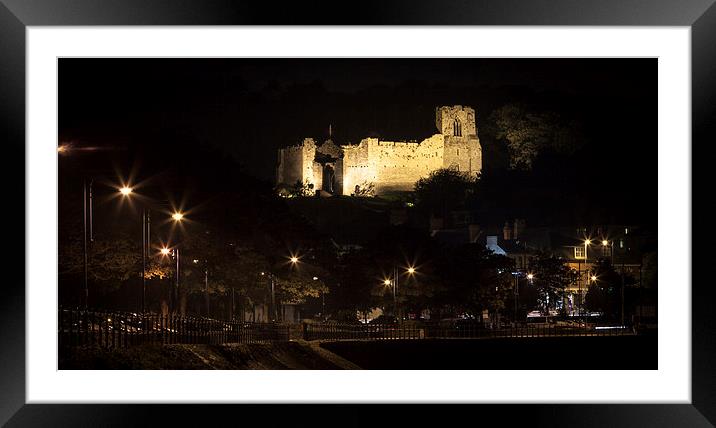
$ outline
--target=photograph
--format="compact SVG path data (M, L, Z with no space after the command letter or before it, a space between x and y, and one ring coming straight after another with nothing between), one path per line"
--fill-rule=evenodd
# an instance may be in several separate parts
M57 365L61 370L658 370L657 262L658 188L658 58L284 57L57 58ZM569 388L589 388L578 377L555 376Z

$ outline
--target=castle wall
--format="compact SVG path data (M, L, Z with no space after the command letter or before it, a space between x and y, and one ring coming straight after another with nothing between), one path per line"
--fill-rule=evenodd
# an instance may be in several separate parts
M314 190L321 190L323 182L323 167L319 162L312 161L312 174L310 182L314 184Z
M324 164L326 160L322 155L327 155L335 159L334 168L335 178L334 193L348 195L354 193L356 185L373 183L377 194L393 191L412 191L416 181L429 175L432 171L442 168L453 168L472 174L480 173L482 166L482 151L477 134L474 111L471 107L456 106L436 107L436 126L440 132L420 142L402 142L380 141L375 138L366 138L356 145L336 146L330 139L318 148L313 139L307 138L299 145L279 150L279 164L277 170L277 182L292 185L297 181L312 183L315 190L320 190L323 185ZM318 162L316 162L316 153L322 154Z
M466 173L475 174L480 172L482 167L482 150L478 139L474 136L468 137L462 137L446 136L443 163L440 167L447 168L453 168Z
M344 195L349 195L353 193L356 185L360 185L364 182L374 182L377 178L375 165L369 157L369 146L377 144L377 139L371 138L364 139L357 145L342 146L344 155L343 158L343 165L342 186Z
M444 143L442 135L437 134L419 143L415 142L400 142L380 141L374 138L362 140L358 146L344 146L343 173L343 184L344 194L350 195L355 189L355 185L365 182L371 182L375 185L376 193L384 193L390 191L408 191L413 189L415 183L419 178L427 176L431 171L442 167Z
M313 139L309 138L304 139L302 144L303 148L302 155L302 182L308 181L309 183L314 184L314 188L316 188L316 184L314 172L314 162L316 151L316 145ZM318 181L318 182L320 186L320 181Z
M280 149L277 170L277 183L282 183L292 187L297 182L305 183L306 179L309 183L314 183L314 170L313 166L315 155L315 142L311 139L307 137L301 144Z
M287 185L292 185L299 181L303 182L303 175L302 171L303 167L303 146L292 146L290 147L279 149L279 164L277 168L277 182L286 184Z

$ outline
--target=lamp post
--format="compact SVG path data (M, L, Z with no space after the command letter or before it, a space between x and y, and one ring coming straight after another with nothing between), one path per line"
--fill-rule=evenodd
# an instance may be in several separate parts
M178 249L172 250L165 246L160 249L160 253L162 257L175 257L178 253ZM176 304L176 299L174 296L174 292L170 284L169 291L169 296L171 309L175 309L174 307ZM178 271L175 267L175 278L177 275Z
M88 226L88 206L91 212L91 201L88 205L88 189L87 180L85 179L83 183L83 247L84 269L84 307L86 311L88 308L88 294L89 296L88 287L88 244L87 240ZM90 181L89 188L90 202L92 193L91 191L92 181ZM91 213L89 217L91 225Z
M325 294L322 290L321 292L322 305L321 308L321 316L322 320L325 320ZM313 276L313 281L318 281L319 278L317 276Z
M143 205L141 218L142 224L142 282L141 305L141 313L144 313L146 308L145 304L146 288L146 262L149 251L150 223L150 214L147 209ZM122 197L129 198L133 195L133 189L127 185L124 185L118 190Z
M274 276L271 272L260 272L261 276L265 276L269 278L270 291L271 295L270 304L271 321L275 321L276 317L275 302L275 297Z
M515 281L514 288L514 296L515 304L514 317L514 321L515 325L516 325L518 321L519 303L519 276L523 274L519 271L511 273L514 277Z
M394 309L394 313L396 320L399 319L399 310L397 298L398 290L399 287L400 273L398 265L394 265L393 268L392 276L385 279L384 281L384 285L391 286L393 298ZM405 271L409 276L413 276L416 272L415 267L409 266Z
M146 263L151 250L151 211L144 204L142 207L142 283L141 306L141 311L143 314L146 310ZM177 304L178 302L178 292L180 284L180 252L178 246L174 251L176 262L176 275ZM122 197L131 198L134 193L133 188L127 185L124 185L118 190ZM183 213L179 211L174 211L171 215L171 219L176 223L180 223L185 217Z
M584 325L586 328L586 315L584 307L586 300L586 295L588 291L589 287L589 276L590 271L588 269L588 246L591 245L591 239L584 239L584 257L586 274L585 275L585 289L583 295L580 291L580 301L581 299L580 311L582 314Z
M620 271L620 278L621 282L620 295L620 316L621 326L624 326L624 285L623 262ZM614 243L612 240L611 242L606 239L602 241L602 246L609 249L610 263L612 269L615 269L614 262Z

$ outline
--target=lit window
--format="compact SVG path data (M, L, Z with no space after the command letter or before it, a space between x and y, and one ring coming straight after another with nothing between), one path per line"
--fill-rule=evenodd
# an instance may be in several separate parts
M619 243L620 248L624 248L624 241L622 240L620 240Z
M578 246L576 247L574 247L574 258L577 259L585 259L585 251L584 247Z

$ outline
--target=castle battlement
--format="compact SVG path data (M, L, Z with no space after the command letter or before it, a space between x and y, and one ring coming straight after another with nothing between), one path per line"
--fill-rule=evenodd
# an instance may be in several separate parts
M318 146L312 138L305 138L302 143L279 150L277 173L277 184L291 186L297 182L313 184L314 190L324 190L330 193L348 195L355 193L355 187L373 183L378 194L393 191L411 191L417 180L440 168L453 168L472 174L478 174L482 168L482 152L477 133L474 108L456 105L436 107L436 126L439 132L421 141L382 141L377 138L364 138L358 144L336 145L330 139Z

